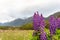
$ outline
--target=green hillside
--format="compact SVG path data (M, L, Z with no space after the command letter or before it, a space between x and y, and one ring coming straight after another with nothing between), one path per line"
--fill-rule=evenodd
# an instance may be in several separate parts
M28 23L26 24L25 24L19 27L19 29L28 30L34 29L33 28L33 24L32 23Z

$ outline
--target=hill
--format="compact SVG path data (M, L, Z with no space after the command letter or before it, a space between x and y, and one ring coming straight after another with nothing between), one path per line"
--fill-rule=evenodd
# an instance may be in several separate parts
M0 26L21 26L25 24L33 22L32 21L32 17L31 17L24 19L19 19L21 18L16 19L13 21L5 23L4 24L0 23ZM60 17L60 12L55 12L57 13L53 14L53 16L58 17ZM51 15L48 17L44 19L47 20L48 20Z

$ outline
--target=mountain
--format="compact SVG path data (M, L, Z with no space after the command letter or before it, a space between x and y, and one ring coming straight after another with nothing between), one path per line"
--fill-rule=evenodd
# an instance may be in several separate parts
M53 16L58 17L60 17L60 12L55 12L57 13L53 14Z
M21 25L25 23L23 19L18 18L18 19L13 20L15 21L8 22L3 24L3 26L17 26Z
M4 24L0 23L0 27L1 26Z
M53 15L55 17L60 17L60 12L57 12L53 14L46 18L45 19L45 20L49 20L49 17Z
M21 18L16 19L13 21L5 23L4 24L0 23L1 26L19 26L32 22L32 17L31 17L24 19L19 19ZM58 17L60 17L60 12L55 12L57 13L53 14L53 16ZM47 20L48 20L51 15L48 17L44 19Z

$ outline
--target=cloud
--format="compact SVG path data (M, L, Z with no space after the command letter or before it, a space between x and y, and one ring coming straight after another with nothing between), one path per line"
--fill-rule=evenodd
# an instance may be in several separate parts
M11 21L17 18L26 18L32 16L35 11L39 11L39 13L42 13L46 18L48 16L52 14L53 12L60 11L60 0L0 0L0 22L6 22ZM47 16L46 16L46 15L47 15Z

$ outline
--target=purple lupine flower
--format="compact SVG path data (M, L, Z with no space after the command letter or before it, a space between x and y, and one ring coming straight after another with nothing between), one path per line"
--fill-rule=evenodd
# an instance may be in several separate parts
M36 13L34 13L33 18L33 26L34 30L37 30L36 20L35 16L36 18Z
M40 22L40 17L38 13L38 10L35 14L34 12L33 19L33 30L34 28L33 36L37 36L38 30L39 30Z
M45 28L45 21L43 16L42 15L41 13L40 20L40 27Z
M42 17L42 13L40 17L40 23L39 21L40 25L39 28L41 32L44 31L45 25L45 21L43 15Z
M54 35L56 31L57 23L56 25L57 21L56 18L54 16L50 16L49 22L50 24L50 32L51 36L53 33Z
M44 31L40 33L40 40L47 40L46 33Z
M36 13L34 13L33 20L33 26L34 30L38 30L40 23L39 22L40 20L38 12Z
M40 40L47 40L46 33L44 31L45 25L45 21L43 16L42 15L41 13L40 20L40 28L39 26L40 30Z
M38 31L39 29L40 33L40 39L43 40L47 40L46 35L46 33L44 31L45 25L45 21L43 15L42 17L42 13L40 17L38 13L38 11L36 15L36 13L34 13L33 20L33 26L35 27L33 27L35 31ZM35 33L34 32L34 34L35 34Z

